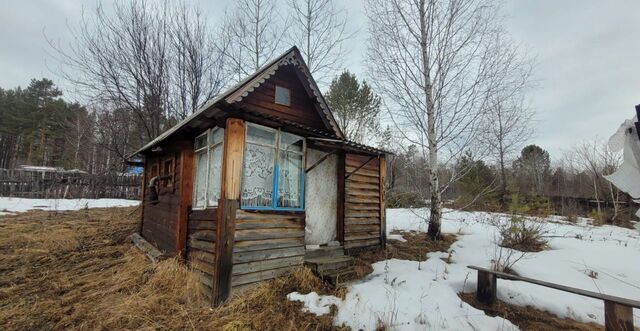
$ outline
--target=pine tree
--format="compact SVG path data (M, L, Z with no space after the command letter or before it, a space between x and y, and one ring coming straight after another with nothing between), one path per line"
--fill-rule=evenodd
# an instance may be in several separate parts
M373 93L366 81L359 82L355 75L346 70L342 74L334 78L325 97L341 128L347 139L359 142L364 142L371 136L379 131L379 120L381 100L380 97Z

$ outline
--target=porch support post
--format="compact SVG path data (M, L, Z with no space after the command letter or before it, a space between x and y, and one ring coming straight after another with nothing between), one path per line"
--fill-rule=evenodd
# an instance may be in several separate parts
M337 173L337 216L336 239L342 244L344 244L344 225L345 221L344 214L345 199L346 195L345 190L345 158L346 156L344 151L338 152Z
M385 189L386 167L386 157L382 154L379 158L379 186L380 208L380 230L381 248L385 250L386 244L386 218L385 195L384 196Z
M233 249L235 238L235 224L236 212L239 206L240 192L245 136L245 122L235 118L227 118L226 125L224 143L221 190L221 198L218 205L218 210L216 238L216 263L213 278L213 304L218 305L227 300L231 294L233 261Z
M190 142L189 144L184 144L180 149L181 151L179 157L180 164L179 175L179 191L178 191L180 198L176 236L176 252L182 256L182 258L186 258L186 249L188 221L192 198L193 189L194 150ZM176 171L174 171L173 176L174 186L176 181ZM178 158L174 162L174 166Z

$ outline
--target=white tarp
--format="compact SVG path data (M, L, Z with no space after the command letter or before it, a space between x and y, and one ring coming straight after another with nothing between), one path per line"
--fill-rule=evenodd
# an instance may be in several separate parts
M629 194L635 200L640 199L640 140L634 124L637 120L637 116L632 119L624 121L614 135L609 140L609 147L615 151L623 150L623 162L617 171L610 175L604 177L619 189ZM640 210L635 214L640 218Z

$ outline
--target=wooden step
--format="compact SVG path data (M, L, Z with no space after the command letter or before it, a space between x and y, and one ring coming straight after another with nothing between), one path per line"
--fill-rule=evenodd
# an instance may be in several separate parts
M342 269L338 271L322 274L321 277L324 280L334 285L336 285L340 282L347 277L356 273L355 269L352 265L350 267Z
M342 269L348 268L352 266L354 262L353 258L349 256L341 255L343 256L328 256L306 259L305 260L305 264L309 266L313 271L319 274L323 274L332 272L336 272Z
M344 256L344 250L343 246L323 246L313 249L306 249L305 254L305 259L310 259L323 257L327 257Z

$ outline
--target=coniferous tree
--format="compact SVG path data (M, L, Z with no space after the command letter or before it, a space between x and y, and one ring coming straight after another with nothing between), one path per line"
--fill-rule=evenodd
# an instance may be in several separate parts
M339 124L343 132L348 139L359 142L363 142L373 134L379 131L379 120L381 100L371 89L365 81L359 82L355 75L346 70L333 80L325 97Z
M540 196L545 194L546 187L550 176L550 157L547 151L536 145L528 145L522 149L521 154L513 164L514 169L519 188L519 192L523 193L527 193L533 196Z

